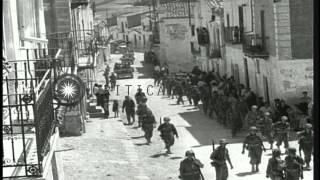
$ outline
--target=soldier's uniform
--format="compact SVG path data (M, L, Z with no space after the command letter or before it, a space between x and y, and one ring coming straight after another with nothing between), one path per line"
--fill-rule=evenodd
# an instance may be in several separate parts
M266 111L265 116L262 120L262 125L261 132L263 136L267 138L267 142L268 141L270 145L270 149L274 148L273 147L273 141L274 143L273 139L272 126L273 121L270 117L271 114L268 111L267 113Z
M284 143L285 148L288 148L289 144L288 142L290 126L288 122L284 122L284 120L287 120L286 116L284 116L280 118L282 119L282 120L273 124L273 128L275 133L274 135L277 142L276 144L278 147L278 149L281 145L283 141Z
M181 82L177 82L179 83L176 85L175 91L177 96L178 96L177 100L177 104L180 104L181 101L183 105L184 104L183 97L183 88Z
M257 110L253 111L255 110L252 110L248 112L245 119L244 127L247 128L252 126L256 126L256 124L259 119L260 118L259 113ZM257 106L255 105L251 107L253 108L252 109L257 109Z
M201 172L200 169L201 167L202 169L203 165L199 160L194 157L194 153L192 151L188 151L187 150L186 155L188 157L181 161L179 171L180 169L180 175L179 177L183 180L201 180L202 178Z
M145 103L141 103L139 104L138 104L136 113L138 116L138 127L141 127L143 116L144 115L147 113L148 108Z
M186 95L190 105L192 105L192 87L191 82L188 81L186 84Z
M155 118L152 112L148 108L146 115L145 113L142 117L142 122L141 120L142 125L142 129L145 133L144 137L146 138L148 145L151 141L151 138L153 135L154 124L156 123Z
M200 100L200 91L199 91L197 86L193 86L192 89L192 97L194 105L194 106L198 106L198 104Z
M215 91L211 97L210 99L209 108L209 117L213 118L211 117L214 115L211 113L213 113L217 114L217 110L218 96L217 92Z
M261 162L262 152L262 150L265 150L263 144L262 139L257 135L256 134L257 128L255 127L251 127L250 130L250 134L246 136L244 141L243 144L243 154L244 152L244 148L245 148L249 151L248 155L250 158L250 163L252 166L252 171L259 171L258 166ZM254 170L254 165L256 165L256 170Z
M302 167L304 163L302 158L296 155L296 149L294 148L288 148L288 151L289 155L285 157L285 174L286 180L298 180L303 177L303 172Z
M174 143L174 135L178 137L178 134L176 129L174 125L170 123L169 124L170 119L166 117L164 119L165 123L161 124L158 128L158 132L159 130L161 133L161 135L160 135L164 142L168 153L170 153L170 148Z
M280 158L281 153L278 149L274 149L276 150L273 150L272 155L273 157L269 159L266 172L266 177L270 177L271 179L272 180L283 180L284 176L284 166L285 168L284 160L281 160L281 156Z
M306 163L308 169L310 167L311 155L313 151L313 136L312 125L310 124L306 124L306 130L303 131L298 133L299 141L299 151L301 151L302 150L304 154L304 159Z
M226 160L230 161L229 153L227 148L222 146L219 146L218 148L214 150L210 157L211 160L213 160L212 164L215 168L216 172L216 180L227 180L228 176L228 170ZM228 143L220 139L220 144L226 144Z
M138 91L135 95L135 99L137 104L139 104L144 101L146 100L146 96L144 92L143 93L141 89L138 89Z
M203 110L206 115L207 113L208 108L210 97L210 93L209 86L207 85L205 85L200 88L201 95L201 99L203 106Z
M131 124L131 118L133 119L132 124L135 122L135 104L133 100L131 98L127 97L126 96L125 102L124 100L122 108L123 110L125 109L128 122L128 124Z

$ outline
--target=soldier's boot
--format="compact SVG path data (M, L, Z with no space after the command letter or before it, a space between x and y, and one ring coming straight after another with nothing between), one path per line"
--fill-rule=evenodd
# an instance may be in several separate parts
M167 146L167 153L170 154L172 153L169 146L168 148Z
M306 163L306 167L304 168L309 169L310 169L310 163L308 163L310 162Z
M260 165L256 164L256 172L259 172L259 166Z
M252 168L251 172L255 172L254 164L253 166L252 164Z
M151 139L149 138L147 138L147 144L149 145L151 143Z

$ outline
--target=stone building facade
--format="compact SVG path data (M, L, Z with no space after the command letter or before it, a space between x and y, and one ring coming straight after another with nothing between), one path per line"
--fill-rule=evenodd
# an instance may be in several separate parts
M297 98L302 96L302 91L308 91L311 96L313 93L313 42L312 44L313 30L313 2L310 0L282 0L277 2L273 1L257 0L224 0L224 15L226 50L227 74L232 75L241 83L252 89L258 95L271 102L276 98L284 99L291 103L296 103ZM303 12L307 13L301 14Z

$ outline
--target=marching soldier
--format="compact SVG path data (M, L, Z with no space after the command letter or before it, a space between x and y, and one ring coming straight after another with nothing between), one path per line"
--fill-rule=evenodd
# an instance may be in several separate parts
M228 150L226 147L227 142L225 139L221 139L219 142L220 146L216 149L213 152L210 157L211 160L213 160L212 164L215 168L216 172L216 180L227 180L228 176L228 170L226 161L228 161L228 162L232 170L233 168L233 166L230 159L229 155Z
M301 157L301 151L303 151L304 155L304 159L306 163L306 169L309 169L310 167L311 155L313 151L313 134L312 125L310 124L306 124L305 126L305 130L301 131L303 132L298 132L299 141L299 152Z
M245 152L245 149L247 149L249 153L248 152L248 156L250 157L250 163L252 166L252 172L258 172L259 170L259 165L261 162L262 150L265 151L266 151L261 138L256 134L257 130L258 129L254 126L253 126L251 127L250 128L250 134L246 136L246 137L243 143L243 147L242 154L246 153Z
M181 82L178 82L177 86L176 84L175 92L178 97L177 100L177 104L179 105L181 101L183 105L184 104L183 97L183 88Z
M161 124L158 128L158 132L159 130L161 133L161 135L160 135L163 140L165 144L165 148L167 149L167 153L171 153L170 148L174 143L174 134L178 139L178 134L176 129L174 125L170 123L170 118L166 117L165 116L164 121L166 123Z
M130 125L134 123L135 121L135 104L133 100L128 96L125 96L125 100L124 100L122 108L122 112L126 111L127 121L128 119L128 125ZM133 121L132 122L131 124L131 117Z
M146 104L147 103L141 103L139 104L138 104L136 113L138 116L138 127L141 127L143 117L147 112L148 108Z
M200 92L197 86L195 84L192 88L192 95L191 95L193 100L194 106L197 107L200 100Z
M143 93L141 88L138 88L137 93L135 95L135 99L137 104L139 104L144 100L146 100L146 96L144 92Z
M185 152L186 157L185 159L181 161L179 171L180 169L180 174L179 178L183 180L204 180L203 176L201 172L200 168L203 168L204 165L199 161L201 160L196 159L195 156L194 152L191 150L189 150Z
M245 124L244 122L245 126L243 127L247 128L253 126L255 126L257 122L257 121L259 118L259 112L257 110L258 107L256 105L252 105L254 106L251 106L251 111L248 112L245 119Z
M153 132L154 126L156 123L155 118L151 110L149 109L147 109L147 111L142 117L142 119L141 123L142 129L145 133L144 137L146 138L147 142L147 144L150 144L151 143L151 139L153 135Z
M283 180L284 178L284 166L285 168L284 160L281 160L281 156L280 158L281 153L279 149L274 149L272 152L272 158L269 159L267 167L266 176L266 177L271 179L272 180Z
M267 142L268 141L270 145L270 149L272 150L273 148L273 144L274 140L273 142L272 126L273 120L269 117L272 115L268 112L266 112L265 111L264 116L262 120L262 126L261 131L263 136L267 138Z
M290 126L288 122L286 121L288 120L287 116L283 116L282 115L281 120L282 121L274 123L273 126L275 133L275 137L277 142L276 144L279 150L282 143L283 142L286 149L287 149L289 145L288 141L289 135Z
M191 82L189 79L186 84L186 95L189 102L189 105L192 105L192 87Z
M291 147L289 148L288 149L288 154L285 158L285 180L299 180L300 178L303 179L303 171L302 167L304 163L302 158L300 156L296 155L296 149Z

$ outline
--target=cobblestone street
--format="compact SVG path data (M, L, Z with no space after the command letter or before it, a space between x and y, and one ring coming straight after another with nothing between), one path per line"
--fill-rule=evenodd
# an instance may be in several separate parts
M176 105L176 101L157 94L158 90L157 87L151 88L150 86L147 105L151 108L156 117L158 127L160 121L160 117L169 116L172 122L177 128L179 135L179 139L176 139L175 144L172 149L173 154L165 155L164 145L159 136L159 132L155 129L151 145L146 145L142 130L137 128L137 122L131 126L125 126L126 120L125 114L121 113L120 118L111 118L107 119L99 118L91 118L86 124L86 133L78 137L66 137L62 138L62 149L65 172L66 179L74 180L91 179L112 180L139 179L162 180L170 179L174 180L178 179L180 162L184 157L185 150L192 149L195 153L197 158L204 163L204 167L202 171L205 179L214 179L215 175L214 168L211 166L209 157L212 151L212 138L217 143L220 138L226 138L230 143L227 147L229 151L234 167L229 173L229 180L260 180L265 179L265 173L267 161L271 156L271 151L269 150L263 154L262 162L259 173L250 173L251 169L247 153L244 155L241 154L242 146L242 142L246 132L241 132L236 138L232 138L230 130L220 124L215 120L209 118L203 114L200 110L188 105ZM119 89L118 95L113 91L110 99L120 99L120 107L125 96L128 91L126 85L132 85L129 92L130 96L134 95L139 84L145 93L147 86L153 84L150 71L152 67L144 66L138 61L142 59L142 53L136 53L135 72L135 79L118 80ZM305 171L304 175L306 180L311 179L313 171ZM290 145L296 147L298 146L296 141L291 141ZM112 55L113 61L117 61L118 55ZM109 115L113 117L112 110ZM113 104L110 100L110 108ZM265 146L269 147L266 142ZM100 82L104 82L101 78ZM110 67L113 67L112 62Z

